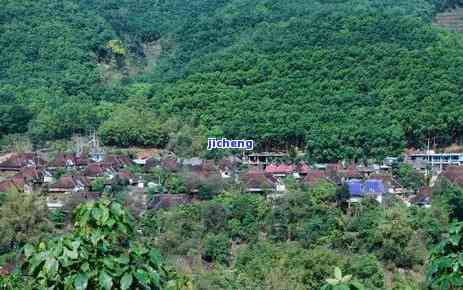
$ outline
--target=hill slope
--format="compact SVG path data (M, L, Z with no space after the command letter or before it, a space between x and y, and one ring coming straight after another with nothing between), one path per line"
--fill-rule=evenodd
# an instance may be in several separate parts
M452 4L448 1L414 0L387 1L377 0L334 1L220 0L169 1L165 0L83 1L8 1L0 13L0 87L3 103L23 106L32 113L29 131L37 139L60 138L98 126L117 112L123 112L115 102L122 103L129 97L138 98L137 104L145 104L141 97L148 97L155 113L156 123L169 119L196 120L204 137L213 133L229 137L254 138L261 149L294 146L305 147L310 156L322 160L359 159L399 153L405 146L420 147L433 137L440 146L461 141L462 116L463 54L462 35L436 29L432 24L434 12ZM110 64L121 71L122 77L107 80L98 70L98 63ZM159 62L145 58L147 43L161 44L162 54ZM153 70L136 76L127 72L127 65L134 61Z
M327 160L343 158L360 158L396 153L406 146L419 146L425 143L428 137L435 137L441 145L460 140L461 86L462 39L460 35L446 34L433 28L431 21L434 8L424 1L355 1L326 4L316 1L250 1L232 1L213 15L187 25L177 33L177 50L168 67L158 79L164 80L164 90L156 89L154 103L161 106L160 110L176 115L194 115L209 127L219 126L226 136L254 138L268 147L281 146L288 144L308 146L308 150L313 156Z

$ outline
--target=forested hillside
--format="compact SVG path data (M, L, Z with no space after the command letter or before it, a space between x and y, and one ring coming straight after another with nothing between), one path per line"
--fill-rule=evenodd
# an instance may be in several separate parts
M433 26L432 21L435 12L458 5L458 1L407 1L365 0L347 1L206 0L182 1L146 0L104 1L2 0L0 12L0 73L1 115L0 134L27 133L37 143L99 128L104 142L113 145L165 146L182 131L190 141L214 134L255 139L260 149L296 146L306 149L310 158L324 160L361 159L399 153L406 147L421 147L431 138L440 146L462 141L463 36ZM160 59L148 60L147 46L155 42L163 49ZM107 78L108 72L121 76Z

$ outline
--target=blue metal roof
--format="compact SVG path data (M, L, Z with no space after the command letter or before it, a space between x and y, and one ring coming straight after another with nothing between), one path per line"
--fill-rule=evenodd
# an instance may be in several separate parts
M362 189L362 185L360 181L358 180L352 180L347 183L349 192L352 198L353 197L362 197L363 195Z
M380 194L385 193L385 187L382 181L380 180L375 180L371 179L373 180L366 180L363 191L366 193L376 193Z

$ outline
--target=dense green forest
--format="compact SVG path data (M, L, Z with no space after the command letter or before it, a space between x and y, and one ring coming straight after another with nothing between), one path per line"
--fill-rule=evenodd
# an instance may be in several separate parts
M309 158L319 160L362 159L400 153L405 147L422 147L431 137L440 147L461 141L463 43L461 34L448 32L432 25L432 17L437 11L458 5L458 1L415 0L411 1L367 0L343 1L210 0L176 1L153 0L125 1L52 0L21 1L2 0L0 15L0 134L26 133L36 144L100 128L105 143L115 145L167 146L169 140L186 139L190 142L212 135L255 139L260 149L283 148L294 146L305 149ZM142 124L152 120L155 128L126 125L129 120ZM154 46L160 48L159 56L149 52ZM145 137L138 138L138 131L146 132Z

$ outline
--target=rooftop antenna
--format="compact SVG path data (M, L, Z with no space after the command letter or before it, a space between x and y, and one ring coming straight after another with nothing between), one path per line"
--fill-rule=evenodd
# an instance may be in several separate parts
M89 142L91 154L93 159L97 161L101 161L102 159L103 153L100 149L99 141L97 135L96 131L95 129L91 129L91 138Z
M426 175L429 176L429 171L430 155L430 139L428 136L427 145L427 160L426 171Z

